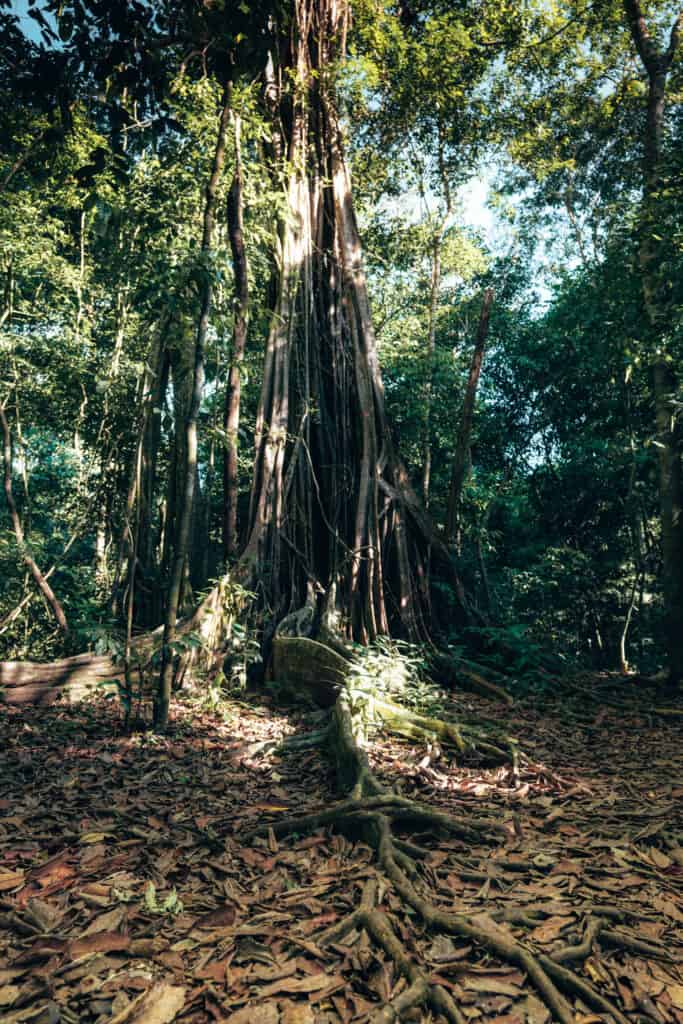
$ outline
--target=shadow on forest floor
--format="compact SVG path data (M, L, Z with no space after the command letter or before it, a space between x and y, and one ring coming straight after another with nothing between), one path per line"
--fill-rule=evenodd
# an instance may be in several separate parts
M179 703L173 707L174 731L163 739L146 732L123 736L117 709L104 703L0 710L0 1019L3 1023L229 1021L235 1024L323 1024L366 1019L403 985L393 965L361 932L321 949L315 935L354 909L369 881L377 881L378 902L416 962L452 993L468 1023L545 1024L550 1016L517 967L503 966L462 939L424 932L378 874L370 848L330 832L240 841L240 837L262 821L327 805L335 798L329 765L318 749L278 756L279 741L307 726L302 715L263 704L227 703L223 717ZM420 868L420 883L440 907L472 913L535 907L541 915L530 932L515 932L544 954L580 940L581 930L594 914L610 916L651 945L647 952L596 944L576 968L631 1018L683 1024L683 972L666 957L681 950L683 917L682 716L658 717L633 689L621 707L618 691L600 703L589 696L595 681L587 680L570 700L525 701L509 709L469 694L453 696L453 716L493 719L518 737L523 754L518 770L457 764L447 753L376 736L369 753L375 772L400 792L454 813L488 813L507 824L508 839L493 836L476 847L458 838L417 837L432 852ZM583 1024L599 1020L577 999L574 1008Z

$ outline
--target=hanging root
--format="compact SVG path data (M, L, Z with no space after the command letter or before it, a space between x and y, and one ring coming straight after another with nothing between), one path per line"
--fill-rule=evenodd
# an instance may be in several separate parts
M566 997L577 997L597 1012L609 1014L617 1024L630 1024L614 1004L566 966L568 962L580 962L590 954L596 941L649 955L667 956L662 950L608 928L609 910L601 916L599 907L589 914L581 944L556 951L553 957L535 954L514 936L509 926L534 927L544 915L535 908L471 915L443 911L423 895L418 864L428 854L424 848L394 834L394 827L454 835L466 841L491 839L508 833L500 821L484 818L460 817L433 810L419 802L401 796L384 787L371 769L366 752L367 705L342 692L333 708L326 742L336 767L338 784L348 797L325 809L263 825L246 836L267 835L270 829L277 836L331 826L367 843L375 850L381 870L402 899L428 929L461 937L523 971L559 1024L574 1024L574 1011ZM375 894L373 883L367 883L359 910L315 937L318 945L331 944L351 932L363 932L391 959L406 982L396 995L369 1018L375 1024L397 1021L410 1010L423 1006L452 1023L465 1024L465 1017L449 993L416 964L397 935L386 912L374 906ZM398 721L449 739L461 750L462 732L456 727L426 719L384 701L375 701L375 713L392 729Z

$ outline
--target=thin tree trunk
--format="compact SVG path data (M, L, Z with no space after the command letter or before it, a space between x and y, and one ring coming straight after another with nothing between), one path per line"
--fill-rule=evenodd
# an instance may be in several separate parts
M140 399L142 406L138 428L137 443L130 468L123 524L119 541L119 546L111 598L111 609L114 616L123 611L121 595L126 576L126 568L130 572L134 533L138 529L137 520L144 512L140 505L145 503L137 488L141 478L137 468L141 460L144 467L151 463L149 445L160 428L154 411L163 399L168 381L168 364L167 341L168 323L164 321L154 335L139 388ZM145 533L140 531L144 542Z
M665 615L665 633L670 684L679 685L683 680L683 515L683 425L675 405L678 383L677 369L672 354L667 347L668 320L671 315L667 263L661 239L658 211L662 181L662 145L667 79L678 45L683 13L681 9L672 27L667 50L660 50L650 33L638 0L622 0L633 39L648 79L648 90L643 165L643 197L641 209L639 254L644 302L655 348L653 364L653 386L659 466L659 483L662 537L662 585Z
M619 667L622 675L628 675L630 670L627 654L627 638L636 604L639 585L639 576L634 577L634 578L626 614L623 627L620 634L619 649Z
M12 452L10 427L5 412L5 403L0 405L0 423L3 433L4 487L7 503L17 543L22 559L32 575L37 586L45 599L61 629L66 633L69 629L67 619L60 603L40 569L26 547L22 525L14 499L12 487Z
M461 495L467 469L475 402L488 332L490 313L494 296L493 290L489 287L484 294L477 334L464 400L452 469L449 498L446 535L448 541L452 542L456 535Z
M422 495L425 507L428 507L431 476L432 459L431 436L431 418L435 352L436 326L439 291L441 283L441 253L445 223L445 219L435 234L433 242L427 348L427 376L425 388L425 408L423 428L423 452Z
M177 620L192 517L197 469L198 435L198 420L204 384L204 352L210 317L213 289L209 265L204 268L200 313L196 333L192 395L185 426L185 444L186 454L184 488L178 507L179 516L172 570L165 611L161 668L154 712L154 721L156 730L163 733L167 726L174 671L173 643L176 636ZM217 140L210 177L206 187L201 252L208 259L212 246L217 191L225 159L226 139L230 108L230 90L225 86Z
M436 345L436 326L439 295L442 274L441 261L444 236L452 210L452 195L445 162L443 128L439 120L438 162L440 182L445 208L443 216L433 239L431 280L430 287L430 303L428 328L427 363L427 374L425 392L425 410L423 428L423 456L422 493L424 505L428 508L432 465L431 424Z
M157 467L161 434L161 412L168 386L170 364L167 350L164 348L160 355L160 362L152 386L143 437L142 468L139 501L139 531L140 539L138 555L142 572L145 578L145 591L138 603L141 624L150 627L156 627L160 620L161 612L158 557L153 530L154 514L154 499L157 477Z
M235 149L235 167L227 205L229 235L232 255L234 276L234 312L232 346L232 354L225 400L224 427L226 436L223 463L224 508L223 529L223 550L225 562L236 555L238 546L237 506L238 498L238 435L240 416L241 382L241 371L247 339L249 293L247 256L244 241L243 214L243 180L241 156L241 123L239 115L233 114Z

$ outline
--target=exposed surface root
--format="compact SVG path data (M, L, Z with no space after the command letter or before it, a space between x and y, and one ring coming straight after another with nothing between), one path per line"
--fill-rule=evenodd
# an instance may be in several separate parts
M393 961L400 972L409 981L409 986L387 1004L374 1013L370 1019L373 1024L389 1024L400 1019L404 1013L416 1006L425 1004L453 1024L465 1024L465 1018L450 995L442 986L432 983L410 958L391 926L387 915L381 911L361 908L318 938L319 944L324 945L341 938L349 932L365 930Z
M589 1006L599 1012L609 1014L619 1024L629 1024L628 1018L623 1015L614 1004L583 979L570 970L544 955L539 955L538 961L542 969L552 978L556 985L568 994L579 996Z
M60 1018L67 1024L105 1024L119 1013L135 1014L143 987L156 992L160 983L185 992L185 1006L176 1019L192 1024L223 1020L232 1024L342 1024L402 1019L442 1024L462 1014L468 1024L550 1024L551 1014L537 994L544 975L573 1012L575 1024L683 1024L681 939L683 836L679 811L682 756L678 726L651 721L649 700L642 701L642 719L607 716L599 740L566 723L564 700L558 695L559 714L548 701L517 704L514 725L531 751L516 789L509 771L457 764L442 753L378 736L365 748L359 738L345 753L349 791L339 803L356 815L340 829L302 827L304 814L334 810L334 780L322 751L282 749L282 740L325 725L322 714L277 713L268 698L256 710L240 699L216 712L203 710L195 698L174 706L174 728L166 738L122 734L120 711L112 701L46 708L0 709L0 758L4 785L0 808L0 1018L17 1021ZM467 823L477 838L424 826L405 812L412 798L420 810L428 804ZM456 696L452 716L498 714L499 736L509 725L506 709ZM337 709L344 735L362 737L361 709ZM519 947L539 966L533 985ZM252 843L242 839L265 820L274 819ZM180 900L184 909L172 915L159 910ZM333 753L344 751L335 726Z
M484 755L495 763L505 763L514 758L514 744L509 741L509 749L504 749L486 739L482 731L466 726L462 726L439 719L418 714L395 703L375 698L372 702L372 709L377 718L391 731L398 735L419 741L439 741L444 745L453 747L463 754L477 752Z
M403 901L429 929L463 938L524 972L553 1016L561 1024L574 1024L574 1011L566 996L577 997L594 1010L611 1016L617 1024L628 1024L627 1019L612 1002L566 966L571 962L581 962L590 955L598 941L647 956L666 957L664 950L607 927L609 912L587 916L582 942L559 949L552 957L537 955L511 932L511 926L535 927L544 914L537 909L469 915L444 911L422 894L420 862L428 855L424 848L393 832L395 828L446 833L464 839L484 839L510 833L500 822L490 819L462 818L440 812L387 790L373 773L365 750L365 721L347 694L342 693L334 706L328 744L336 766L338 785L351 796L316 813L292 817L261 827L250 835L272 832L277 836L333 825L339 830L363 839L374 850L383 873ZM462 1024L467 1020L448 992L417 967L393 928L386 913L374 907L365 895L360 909L315 938L319 945L335 942L351 931L365 931L393 962L406 981L406 987L372 1015L372 1022L389 1022L401 1019L402 1014L421 1005L446 1020ZM413 738L422 738L426 732L451 741L460 750L468 749L460 729L427 719L385 701L375 701L373 711L393 729L397 722ZM513 771L518 772L516 749L513 744ZM492 876L473 871L477 878L487 882Z

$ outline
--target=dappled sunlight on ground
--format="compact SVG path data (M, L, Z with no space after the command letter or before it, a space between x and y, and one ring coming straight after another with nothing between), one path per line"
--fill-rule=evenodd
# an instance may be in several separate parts
M315 936L355 909L369 882L376 882L377 901L412 957L454 995L467 1021L545 1024L549 1016L519 969L498 963L462 939L427 933L410 918L395 891L378 875L372 850L352 838L321 830L312 834L244 839L257 824L329 805L335 797L329 763L318 749L279 753L281 739L315 727L303 712L279 709L266 702L226 704L221 715L187 705L174 705L172 733L162 739L146 731L124 736L118 711L110 704L0 709L0 1018L5 1022L94 1021L145 1021L148 994L171 1014L163 1020L304 1023L362 1020L402 985L394 965L360 933L321 949ZM513 931L544 953L578 940L587 919L599 911L651 945L648 954L598 943L582 966L588 978L634 1018L643 1013L662 1024L683 1024L683 979L679 967L654 954L675 951L683 921L682 751L679 719L656 718L634 699L622 709L579 701L524 701L509 709L469 694L451 699L448 711L457 719L492 720L520 741L518 766L462 762L447 751L375 736L370 751L372 765L385 784L446 812L492 818L505 824L507 837L483 835L480 845L457 837L411 834L428 855L419 864L419 882L441 908L476 914L541 914ZM588 1022L588 1008L578 1000L575 1010Z

